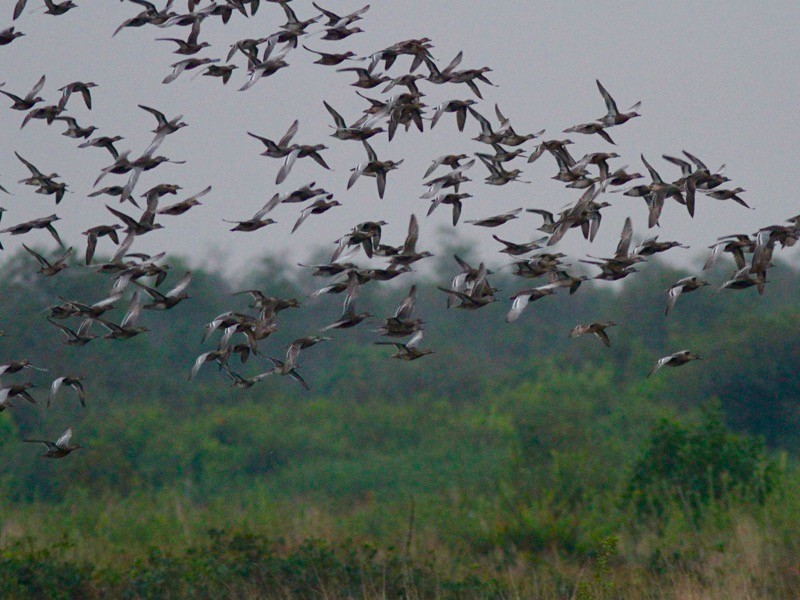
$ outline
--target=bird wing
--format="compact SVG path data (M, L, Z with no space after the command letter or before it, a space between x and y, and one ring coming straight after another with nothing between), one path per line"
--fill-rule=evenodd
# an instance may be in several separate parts
M402 302L396 311L394 315L395 318L401 320L406 320L410 318L414 310L416 299L417 290L416 285L412 285L407 296Z
M43 175L33 164L23 158L15 151L14 153L17 158L26 166L34 177L42 177Z
M276 180L276 184L281 184L286 178L289 174L292 168L300 153L300 149L296 148L285 157L284 163L280 169L277 176Z
M217 355L219 351L209 351L198 356L194 363L194 364L188 379L191 380L195 377L204 363L208 361L210 356Z
M56 441L54 445L60 449L64 449L70 446L71 441L73 433L70 427L66 430Z
M616 250L615 257L618 258L628 257L632 236L632 221L630 217L627 217L622 230L621 237Z
M609 347L611 346L609 337L603 329L596 330L594 333L600 340L605 346Z
M531 295L531 290L524 290L516 294L513 298L512 306L505 318L506 323L510 323L516 321L530 301Z
M569 331L568 336L570 338L575 338L585 334L589 330L589 325L583 324L574 327Z
M325 107L332 116L336 125L337 129L346 129L347 127L345 122L342 116L325 101L322 101Z
M295 120L284 135L278 142L278 147L284 148L288 146L294 136L297 132L299 127L299 120Z
M123 329L134 326L142 310L142 306L140 298L138 290L134 295L127 312L119 326Z
M27 0L18 0L15 6L13 13L13 19L11 20L16 20L22 13L26 5Z
M617 106L614 100L608 92L600 82L601 81L597 80L596 81L597 86L605 102L608 112L608 116L615 116L619 114Z
M42 269L47 268L52 265L41 255L30 248L26 244L22 244L23 248L31 254L39 263Z
M648 374L647 377L649 377L652 375L662 367L670 360L671 356L667 356L662 358L658 360Z
M47 405L49 407L51 403L55 398L61 385L66 377L59 377L53 381L51 385L50 394L48 398Z
M181 279L177 283L165 296L169 298L173 298L177 296L183 292L188 286L191 281L192 277L192 273L188 270Z
M403 247L402 254L414 254L419 232L419 228L418 221L414 213L410 218L407 235Z
M414 349L418 346L421 341L423 337L423 330L421 329L417 331L405 345L406 349Z

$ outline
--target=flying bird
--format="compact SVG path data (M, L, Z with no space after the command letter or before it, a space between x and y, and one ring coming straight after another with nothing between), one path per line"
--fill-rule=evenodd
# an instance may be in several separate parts
M62 458L75 450L84 447L79 444L72 444L72 437L73 433L71 428L68 428L55 442L38 439L24 439L23 442L44 444L47 449L45 453L42 457L49 458Z

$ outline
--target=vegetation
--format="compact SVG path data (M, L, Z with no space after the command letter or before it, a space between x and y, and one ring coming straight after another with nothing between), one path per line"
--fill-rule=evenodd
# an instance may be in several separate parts
M299 282L285 266L270 259L234 284L209 270L195 269L190 299L165 316L149 310L142 319L152 332L123 343L99 339L82 348L66 347L40 313L60 296L83 301L105 295L68 270L51 279L28 275L16 254L2 268L0 318L7 336L0 339L4 358L49 365L51 373L22 371L3 382L34 381L37 407L22 402L0 414L0 598L348 598L399 597L424 598L791 598L800 586L797 531L800 526L800 476L795 463L800 444L796 272L777 266L767 293L701 291L681 299L670 317L663 319L666 286L684 275L652 261L625 289L587 285L574 295L541 299L512 326L502 322L507 305L487 306L478 315L444 310L444 298L431 285L421 286L417 312L426 322L425 342L436 354L410 363L392 360L367 323L302 353L302 372L312 389L307 393L288 378L273 377L248 390L235 390L211 364L192 383L186 380L195 357L215 343L200 344L202 325L224 310L246 310L247 297L228 294L253 286L310 303L308 282ZM262 343L264 354L278 357L293 338L312 333L338 316L336 303L317 301L313 324L281 312L280 330ZM41 449L20 440L58 434L68 423L84 448L61 460L40 460ZM66 372L86 376L87 408L64 390L49 410L43 407L49 382ZM367 285L358 303L379 316L389 316L408 287L373 290ZM571 341L565 334L573 325L597 319L615 319L610 350L588 335ZM658 356L689 347L705 360L644 377ZM428 277L444 283L455 269L446 256ZM262 355L235 369L255 374L269 365ZM495 275L492 282L504 291L519 288L518 282ZM174 278L184 270L173 263Z

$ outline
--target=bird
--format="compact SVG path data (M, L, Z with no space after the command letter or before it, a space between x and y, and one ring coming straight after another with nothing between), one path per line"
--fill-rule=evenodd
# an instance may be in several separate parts
M433 350L427 349L419 349L418 346L423 337L423 332L420 328L406 343L396 342L390 342L378 341L373 343L376 345L388 345L395 346L398 352L391 357L406 361L412 361L433 353Z
M173 71L162 80L162 84L168 84L176 80L184 71L215 63L220 61L220 59L202 58L197 58L191 57L172 64Z
M93 318L87 318L83 320L76 331L66 326L56 322L49 318L46 319L65 334L67 339L62 343L72 346L84 346L92 340L97 338L97 335L89 332L93 322Z
M75 391L82 407L86 407L85 396L85 391L82 383L83 377L67 375L56 378L52 383L50 394L48 398L47 405L49 407L51 403L55 398L62 384L72 387Z
M19 396L21 397L30 403L36 404L36 399L26 390L37 386L30 382L20 383L0 388L0 406L4 407L13 406L10 402L11 398Z
M160 292L154 288L143 284L137 281L133 281L133 283L144 290L154 301L143 306L144 309L169 310L185 299L189 298L185 290L191 282L192 276L191 272L187 271L175 285L172 289L165 293Z
M276 221L270 218L264 218L271 208L270 203L268 202L248 220L240 221L232 221L223 219L224 222L237 224L229 230L231 231L252 232L268 225L276 223Z
M500 252L514 256L522 255L542 248L542 244L546 243L548 237L540 238L524 244L516 243L502 239L496 235L492 235L492 238L501 243L504 247Z
M357 179L362 175L368 176L376 178L379 199L383 199L385 191L387 173L398 168L404 160L396 161L389 160L383 161L378 160L377 155L372 147L366 140L361 140L364 146L368 156L368 161L360 163L352 169L352 173L347 184L347 189L350 189Z
M469 169L474 163L475 158L443 175L422 183L428 187L427 192L420 197L423 199L432 199L443 190L447 188L453 188L453 193L459 193L460 185L471 180L462 173Z
M652 182L648 185L636 186L624 192L625 196L644 197L647 203L649 212L648 225L651 228L657 224L667 197L672 197L681 203L686 204L681 187L673 183L666 183L658 173L646 159L643 154L639 156L647 169L651 177ZM690 215L693 214L693 207L690 207Z
M291 47L287 44L284 48L271 58L269 56L272 46L268 47L262 60L252 63L249 69L249 76L248 81L238 91L244 91L252 87L260 79L274 74L281 69L289 66L287 62L283 60Z
M45 445L47 450L42 457L47 458L62 458L75 450L84 447L79 444L72 444L72 437L73 433L71 428L68 428L55 442L38 439L23 439L23 442L34 443L40 443Z
M462 200L466 198L472 197L472 195L468 193L450 193L446 194L440 194L431 199L431 203L426 216L430 216L435 209L441 204L447 204L452 206L452 223L454 227L457 225L463 208Z
M0 365L0 375L5 375L17 373L25 369L32 369L42 371L47 371L47 369L33 365L29 359L24 359L16 361L10 361L4 364Z
M216 350L206 352L199 355L195 361L192 369L188 378L190 381L194 379L202 367L205 363L215 361L219 363L221 368L226 365L231 350L231 346L226 346L226 347ZM242 361L246 363L246 359Z
M701 359L702 357L688 350L682 350L661 358L660 358L655 364L646 377L649 377L664 366L675 367L682 366L691 361Z
M43 217L26 222L1 230L0 233L8 233L11 235L19 235L27 233L35 229L47 229L52 236L61 247L65 247L59 235L53 226L52 223L61 218L53 214L46 217Z
M452 289L438 287L448 295L448 308L453 307L468 310L477 310L495 301L494 290L488 283L487 278L488 271L482 262L473 276L471 268L465 269L468 265L462 265L462 273L454 279L451 285ZM467 286L471 281L471 286ZM456 299L459 303L455 304Z
M221 78L223 85L229 81L234 71L239 66L232 64L219 65L215 64L208 64L202 74L204 76L217 77Z
M744 252L754 252L756 245L756 241L747 234L735 234L721 237L720 237L716 243L710 247L712 251L704 265L702 270L708 270L715 264L719 256L723 252L727 252L731 254L739 270L743 269L746 264Z
M9 44L19 37L26 35L23 32L15 31L15 27L12 26L2 30L0 30L0 46Z
M617 325L617 323L610 321L603 321L601 322L595 322L588 324L581 324L574 327L569 331L568 336L570 338L575 338L585 334L594 334L605 346L610 347L610 340L605 330L608 327Z
M738 186L737 188L729 190L719 190L717 189L704 192L706 196L719 200L733 200L746 208L752 208L738 195L746 190Z
M531 301L535 301L546 296L554 294L557 285L551 284L522 290L512 295L510 299L513 301L511 309L507 313L505 320L508 324L517 320L523 311Z
M439 166L444 165L451 167L451 169L455 170L462 167L462 161L465 161L469 157L465 154L449 154L440 156L433 160L423 176L423 178L428 178ZM472 163L474 163L473 159Z
M245 378L225 366L223 369L228 376L233 380L232 387L239 389L248 389L265 378L274 373L273 368L267 371L250 378Z
M115 160L119 157L119 153L114 145L116 143L124 139L122 136L100 136L82 143L78 146L79 148L94 147L101 147L107 149Z
M758 273L754 276L750 274L751 267L747 265L736 271L733 276L722 284L719 289L723 289L740 290L752 287L756 287L759 294L763 294L767 281L763 273Z
M23 97L18 96L4 90L0 90L0 92L14 101L11 107L13 109L23 111L29 110L44 99L38 96L45 83L45 75L42 75L41 77L29 92Z
M465 223L469 223L476 226L487 227L496 227L502 225L510 220L518 218L517 215L522 211L522 207L521 207L505 213L482 219L465 221Z
M406 238L402 247L399 252L393 253L390 259L390 267L396 267L400 266L407 267L420 260L434 255L428 251L416 252L416 245L419 235L419 227L417 217L412 213L409 220L409 224Z
M125 340L150 330L143 326L135 326L142 309L138 291L134 295L134 296L122 321L118 324L111 322L99 317L93 317L97 322L110 332L103 337L109 339Z
M176 216L183 214L193 207L201 204L198 199L206 195L212 190L212 186L207 186L205 189L184 200L157 210L155 214L162 214Z
M178 46L174 53L185 55L192 55L197 53L204 48L211 46L210 42L204 42L198 43L198 39L200 31L201 20L197 20L192 24L190 34L186 40L179 38L155 38L156 41L170 41L176 43Z
M332 208L341 205L340 201L334 200L332 194L328 194L323 198L315 200L312 204L302 210L300 216L292 228L291 233L294 233L307 218L313 214L322 214Z
M121 287L114 289L110 295L90 305L74 301L68 300L60 296L59 297L64 304L49 308L51 318L62 319L74 316L80 316L91 319L95 319L115 307L116 302L122 297L123 290ZM82 324L78 331L84 330L84 324Z
M297 132L299 127L299 120L295 120L290 126L286 132L277 143L270 139L260 136L248 131L248 135L260 141L265 145L266 149L261 155L273 158L284 158L290 154L292 150L289 145Z
M273 357L266 357L274 364L273 368L266 373L274 373L280 375L287 375L300 384L304 389L309 390L309 386L298 372L297 360L302 349L307 348L319 342L331 338L326 338L318 336L313 337L297 339L289 345L284 360L277 359Z
M152 114L157 119L157 127L152 132L156 134L156 138L154 142L159 139L171 134L188 125L188 124L182 121L183 115L179 115L173 118L168 120L163 113L153 108L143 105L138 105L138 107Z
M396 310L393 316L386 319L383 325L375 331L385 336L396 337L404 337L413 334L421 329L423 322L419 319L411 319L415 306L417 294L417 285L412 285L408 293Z
M15 152L15 156L27 167L31 174L31 177L23 179L18 182L33 186L38 186L37 193L48 195L55 195L55 203L59 204L66 192L66 184L57 182L54 180L60 176L56 173L52 173L47 176L31 163Z
M358 78L351 86L367 89L371 89L390 80L389 76L383 75L375 75L368 69L360 67L347 67L338 69L337 72L354 72Z
M657 253L663 252L675 247L687 249L690 247L675 241L657 242L658 235L644 239L634 250L634 253L640 256L651 256Z
M605 102L608 111L606 115L597 120L606 127L610 127L620 125L635 117L641 116L636 112L639 108L642 102L637 102L632 106L625 113L621 113L618 109L616 103L612 97L598 79L596 81L597 86Z
M117 223L113 225L101 225L92 227L81 234L87 236L87 246L85 256L85 264L90 265L93 259L99 237L107 236L112 240L114 244L119 244L119 240L117 231L123 227Z
M359 27L348 27L344 24L339 26L326 28L324 34L321 38L322 40L337 41L358 33L364 32L364 30Z
M374 248L379 245L382 233L382 227L388 224L382 220L380 221L368 221L360 223L353 228L349 233L336 240L337 246L331 258L331 263L336 262L347 247L357 246L361 246L368 258L372 258Z
M565 133L579 133L587 135L597 134L607 142L614 145L615 143L608 133L605 130L607 126L601 122L593 122L589 123L578 124L562 131Z
M358 279L355 273L351 272L348 279L348 284L345 293L345 297L342 313L338 320L320 329L320 331L328 331L332 329L341 329L354 327L360 323L365 319L374 316L368 312L357 313L355 308L360 286Z
M51 276L55 275L68 267L67 261L73 251L72 247L68 248L59 258L51 262L38 253L33 250L26 245L22 244L23 248L33 256L39 264L38 274L39 273L45 276Z
M303 45L304 49L312 53L316 54L320 57L313 63L328 66L336 66L347 60L359 60L354 53L349 51L344 53L337 54L327 53L316 51Z
M299 145L295 144L288 148L289 152L285 158L284 163L280 169L276 178L276 184L282 183L288 176L294 164L298 158L310 157L324 168L330 170L330 168L322 157L319 152L328 148L324 144L310 145Z
M697 290L701 287L709 285L707 281L701 279L696 276L692 276L683 278L672 284L667 291L668 297L668 301L665 313L666 317L674 306L678 298L682 293L686 293Z
M380 127L371 128L371 123L375 122L366 115L348 127L342 116L325 101L323 99L323 104L334 119L335 127L335 131L331 136L341 140L358 140L363 141L385 130Z
M155 212L146 209L138 220L112 207L105 205L108 210L114 215L121 219L126 226L125 233L131 233L135 235L140 236L156 229L163 228L163 224L155 223Z
M64 121L69 127L61 134L65 136L78 139L80 138L87 139L98 129L95 126L81 127L73 117L65 116L56 116L53 121Z
M32 119L45 120L48 125L50 125L55 121L56 117L62 113L65 110L57 105L48 105L46 106L33 108L25 116L21 124L20 129L24 128Z
M132 1L145 7L145 10L141 12L137 15L124 21L116 29L112 34L112 38L123 29L129 27L141 27L145 25L162 25L175 15L175 12L170 12L171 2L168 1L163 10L158 10L154 4L148 0L132 0Z
M90 89L98 86L93 82L85 82L77 81L68 84L62 87L57 90L62 92L62 96L58 104L61 109L66 108L67 103L71 95L75 93L80 93L88 110L91 110L92 106L92 101Z
M327 19L326 27L331 28L345 27L358 20L362 20L362 15L369 10L370 5L367 5L353 12L343 16L338 15L329 10L323 8L314 2L312 0L312 5L318 10L322 12Z

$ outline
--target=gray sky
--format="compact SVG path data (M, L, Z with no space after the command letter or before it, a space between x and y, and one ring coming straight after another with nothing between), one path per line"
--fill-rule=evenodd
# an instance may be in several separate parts
M658 230L646 231L647 211L642 200L613 193L595 244L586 244L573 229L557 247L576 258L588 253L602 256L614 250L626 214L634 217L634 239L653 234L690 244L694 251L671 250L671 258L686 266L720 235L754 231L800 212L793 182L800 145L797 134L800 99L800 6L793 3L712 2L517 2L396 0L375 2L358 25L367 32L336 42L322 41L314 34L302 41L315 50L369 54L403 39L427 36L433 40L433 54L442 68L462 49L465 56L460 68L490 66L496 89L480 84L485 99L476 108L494 122L493 107L496 101L519 133L546 129L545 138L571 137L575 157L591 151L615 151L623 156L612 164L645 172L638 155L642 152L667 180L679 177L678 169L659 158L686 149L714 168L726 163L726 173L755 210L700 197L693 221L682 206L668 200ZM189 126L166 139L157 153L187 164L162 166L141 176L138 194L160 182L180 183L184 193L163 198L166 205L213 185L203 204L180 217L163 217L165 228L137 240L136 249L191 256L196 264L242 266L264 254L286 254L295 262L321 247L333 249L333 241L360 221L385 219L384 242L401 244L412 212L421 222L419 249L437 250L441 230L452 230L449 207L442 206L428 219L422 176L430 161L440 154L485 151L486 146L470 140L480 129L472 119L463 135L457 131L453 115L446 115L433 131L400 130L390 144L384 134L371 141L379 157L406 161L388 176L386 198L378 199L373 178L361 178L349 192L345 188L350 169L366 158L361 144L330 138L332 120L321 104L324 98L352 123L367 103L355 95L354 75L311 63L315 57L299 47L286 58L291 66L239 93L246 76L241 55L233 60L240 66L227 86L189 70L168 86L161 83L175 61L174 46L155 37L186 37L189 28L135 28L110 36L119 23L139 12L140 6L127 2L78 0L79 7L60 17L43 14L38 0L29 0L25 14L13 24L28 35L0 48L0 79L7 91L23 95L46 73L45 104L57 103L60 87L74 80L95 81L94 109L89 111L74 97L67 110L81 125L96 124L101 135L124 135L118 147L136 156L147 147L156 121L136 104L150 105L172 117L182 113ZM20 131L24 113L7 109L11 101L0 97L0 182L15 195L0 195L4 227L55 212L64 219L59 229L67 243L84 248L83 229L115 220L103 207L107 197L86 198L99 171L113 161L105 149L76 149L77 141L59 135L65 125L32 121ZM514 163L533 184L483 185L486 170L479 163L467 174L473 181L462 188L476 196L465 204L462 220L485 217L523 206L557 210L581 195L550 179L557 169L549 155L532 164ZM247 220L275 192L291 191L313 180L334 194L345 206L308 220L294 236L289 234L301 205L281 205L270 215L280 223L253 233L231 233L223 219ZM235 39L270 35L286 21L279 6L264 2L254 18L235 15L227 26L216 17L204 21L200 37L213 45L196 56L223 58ZM296 143L326 143L330 173L308 159L299 160L285 183L274 185L281 161L258 156L263 148L247 131L278 140L295 118L301 121ZM453 233L460 239L473 240L489 264L507 263L490 234L524 243L538 236L539 217L527 214L493 231L460 224ZM566 127L600 118L606 110L593 80L599 78L623 110L640 99L642 116L610 131L619 146L613 147L596 137L560 133ZM12 151L16 150L46 173L57 171L72 191L59 206L15 181L29 175ZM430 110L443 100L474 98L466 86L420 84ZM24 242L49 247L56 245L45 232L34 232L17 238L2 237L6 249ZM320 2L343 14L361 7L364 2ZM308 1L291 2L300 19L318 14ZM408 72L409 58L403 56L389 72L393 77ZM11 25L12 2L6 2L0 25ZM100 185L123 184L125 176L108 176ZM377 89L363 91L375 99L387 96ZM107 241L101 240L100 253L111 251ZM121 210L139 214L127 203Z

